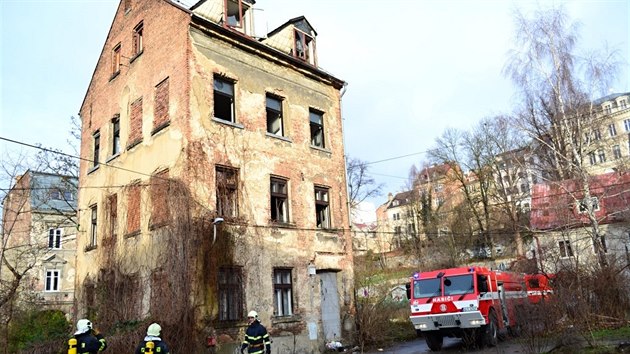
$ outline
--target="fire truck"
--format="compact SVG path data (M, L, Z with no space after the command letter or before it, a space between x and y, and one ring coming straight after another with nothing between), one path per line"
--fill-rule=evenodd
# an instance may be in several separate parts
M519 311L523 311L523 305L528 302L526 288L523 274L494 270L483 267L474 266L445 269L414 273L407 285L407 295L410 301L411 312L410 319L419 335L424 336L428 347L433 351L441 351L444 336L462 338L467 345L486 346L496 346L500 337L508 333L518 334L520 327L517 320Z
M555 278L555 274L539 274L529 274L525 275L525 281L527 289L527 293L530 303L535 304L550 298L553 293L553 290L550 284Z

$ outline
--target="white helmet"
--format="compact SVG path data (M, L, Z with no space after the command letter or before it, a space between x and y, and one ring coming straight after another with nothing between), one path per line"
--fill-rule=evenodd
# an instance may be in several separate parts
M75 333L79 334L87 332L93 328L93 326L91 322L87 319L80 319L77 323L77 332Z
M147 331L147 335L149 336L153 336L157 337L160 336L161 328L161 326L160 325L156 323L152 323L148 328Z
M257 316L257 312L252 310L252 312L251 310L248 314L248 317L255 318L257 319L258 315Z

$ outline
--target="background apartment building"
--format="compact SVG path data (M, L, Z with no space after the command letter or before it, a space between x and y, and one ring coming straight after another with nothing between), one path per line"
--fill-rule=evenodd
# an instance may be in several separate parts
M347 338L353 328L353 260L345 178L340 99L345 83L317 67L316 31L304 17L293 18L261 39L253 36L254 0L201 0L189 7L169 0L122 0L117 11L80 111L82 126L80 181L80 229L77 261L78 317L90 316L106 329L127 321L159 321L174 351L191 350L212 344L223 348L239 345L246 325L246 312L255 309L274 339L274 346L285 346L297 351L318 352L327 340ZM135 333L121 334L121 338L138 338Z
M61 310L70 318L73 309L74 299L76 234L77 230L76 213L77 178L29 170L17 177L14 185L3 200L3 242L2 253L3 260L0 272L2 279L10 282L16 275L7 267L8 263L17 274L25 273L20 283L19 298L14 299L14 305L19 308L21 304L30 304L42 309Z

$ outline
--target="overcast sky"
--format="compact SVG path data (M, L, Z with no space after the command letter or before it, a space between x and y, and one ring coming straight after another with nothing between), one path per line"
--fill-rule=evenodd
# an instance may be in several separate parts
M256 0L258 25L265 23L270 31L293 17L304 15L318 33L317 46L319 63L322 68L349 83L343 101L346 154L369 162L389 160L371 165L371 171L378 182L385 183L384 195L371 201L375 204L384 203L388 192L403 191L410 166L424 160L426 151L447 127L469 128L482 118L512 111L515 91L510 81L501 74L513 36L513 11L518 8L527 13L541 5L534 1L462 0ZM77 115L118 4L117 0L1 0L1 100L0 136L32 144L38 143L64 149L70 128L70 117ZM563 4L572 19L581 23L580 48L585 51L607 47L619 50L625 66L609 92L629 92L630 0L574 1L555 3ZM0 142L1 153L20 147ZM552 1L543 1L545 7Z

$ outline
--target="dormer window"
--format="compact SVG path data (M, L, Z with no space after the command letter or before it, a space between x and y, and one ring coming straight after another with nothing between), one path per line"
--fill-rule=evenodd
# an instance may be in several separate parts
M245 12L249 9L249 5L245 3L241 0L225 0L225 6L226 10L224 14L224 23L230 27L245 28Z
M308 62L311 62L312 54L314 51L314 43L313 38L309 35L299 30L295 29L294 34L294 54L296 57Z

